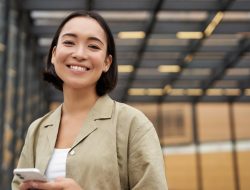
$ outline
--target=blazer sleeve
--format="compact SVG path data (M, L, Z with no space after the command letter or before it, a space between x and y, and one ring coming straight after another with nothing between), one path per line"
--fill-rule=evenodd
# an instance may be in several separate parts
M168 189L167 185L163 155L157 134L151 122L147 122L142 125L144 126L139 126L135 131L129 143L128 168L130 189L135 190L166 190Z
M34 142L34 129L37 124L37 122L33 122L29 128L26 136L24 145L21 152L18 163L17 168L33 168L34 166L34 154L33 150ZM15 177L14 175L12 182L11 187L12 185L12 190L18 190L21 182L16 175Z

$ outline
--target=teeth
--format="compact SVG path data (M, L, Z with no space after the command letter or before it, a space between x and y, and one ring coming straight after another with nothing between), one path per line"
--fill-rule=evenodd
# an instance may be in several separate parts
M71 69L79 71L86 71L88 69L86 67L74 66L71 65L70 68Z

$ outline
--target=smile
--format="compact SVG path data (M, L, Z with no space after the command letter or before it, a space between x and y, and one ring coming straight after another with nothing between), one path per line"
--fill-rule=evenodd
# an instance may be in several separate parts
M83 66L69 65L68 66L71 70L84 72L89 70L89 68Z

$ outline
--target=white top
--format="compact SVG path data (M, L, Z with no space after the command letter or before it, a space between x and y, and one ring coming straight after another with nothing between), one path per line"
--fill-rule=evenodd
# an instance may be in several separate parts
M47 170L46 170L45 174L48 179L49 180L53 180L58 177L65 177L66 175L66 163L67 155L70 149L54 149L52 156L48 164Z

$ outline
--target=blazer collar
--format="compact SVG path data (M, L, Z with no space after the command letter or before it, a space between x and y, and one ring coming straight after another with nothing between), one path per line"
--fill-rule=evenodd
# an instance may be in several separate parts
M72 148L75 146L85 138L91 133L97 129L97 125L96 127L95 122L97 120L110 119L112 116L113 111L114 107L114 102L108 95L104 95L104 96L98 98L98 99L93 107L90 111L86 120L84 123L79 135L78 136L73 145ZM48 116L44 123L43 127L48 129L47 134L49 145L50 150L53 151L56 141L59 127L61 119L62 109L62 103L57 109Z
M99 97L95 104L91 110L90 113L92 116L94 120L103 119L110 119L112 116L114 106L114 102L108 95L104 95L104 96Z

